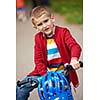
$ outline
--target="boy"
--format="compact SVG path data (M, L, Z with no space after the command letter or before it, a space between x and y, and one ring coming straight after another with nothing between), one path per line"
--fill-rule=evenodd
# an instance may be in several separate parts
M75 40L71 35L68 29L66 28L64 28L54 25L55 19L53 15L49 9L43 6L37 6L37 7L33 9L31 14L33 27L37 29L40 32L36 34L35 38L34 55L35 69L30 73L28 75L24 80L34 79L34 80L38 79L36 78L43 75L49 70L54 71L60 70L65 68L68 63L72 65L73 66L75 70L72 71L71 71L69 76L70 76L70 82L72 82L75 88L76 87L77 87L79 83L78 84L78 79L75 71L76 70L80 68L78 60L80 56L81 50L80 46L78 44ZM31 92L34 88L31 84L25 84L24 86L20 87L17 86L17 93L16 99L19 100L27 100L29 96L29 92ZM69 81L69 77L66 77L68 79Z

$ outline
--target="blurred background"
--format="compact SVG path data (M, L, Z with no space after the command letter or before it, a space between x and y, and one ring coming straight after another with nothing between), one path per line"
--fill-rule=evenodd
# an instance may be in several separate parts
M57 25L69 28L70 31L77 41L81 46L83 49L83 0L16 0L16 81L19 80L20 80L27 76L26 75L34 69L34 61L33 56L34 56L33 52L34 52L33 46L34 48L34 43L33 38L37 31L32 27L32 24L30 19L30 15L32 8L36 7L38 5L45 5L51 8L54 13L56 21L55 24L57 24ZM77 88L77 92L75 96L75 100L83 100L83 69L79 69L77 72L79 78L80 84L81 85ZM37 92L37 89L33 91L32 90L29 100L39 100ZM80 60L83 60L83 51L80 58Z
M45 5L50 7L54 12L59 14L64 17L65 21L70 23L81 24L83 23L83 0L15 0L17 1L16 3L17 7L16 5L17 9L18 9L22 8L22 12L27 14L26 15L29 19L30 15L31 9L37 6L38 5Z

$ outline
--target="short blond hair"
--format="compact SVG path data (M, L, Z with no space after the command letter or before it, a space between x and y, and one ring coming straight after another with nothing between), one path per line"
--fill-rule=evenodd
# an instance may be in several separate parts
M50 9L48 7L44 6L38 6L34 8L33 8L31 12L31 17L33 25L35 25L34 20L34 18L38 18L42 16L44 14L45 14L50 17L51 17L51 13L52 14Z

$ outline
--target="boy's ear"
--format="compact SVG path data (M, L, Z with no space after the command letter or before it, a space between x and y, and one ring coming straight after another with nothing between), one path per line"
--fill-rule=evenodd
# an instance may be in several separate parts
M34 18L31 17L31 20L33 28L36 28L34 21Z
M51 15L51 18L53 22L55 22L55 18L54 15Z
M36 29L37 28L32 22L32 27Z

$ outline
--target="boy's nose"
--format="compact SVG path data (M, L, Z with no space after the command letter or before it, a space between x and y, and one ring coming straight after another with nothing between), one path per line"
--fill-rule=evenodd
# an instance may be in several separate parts
M45 22L44 24L43 22L43 28L47 27L46 26Z

